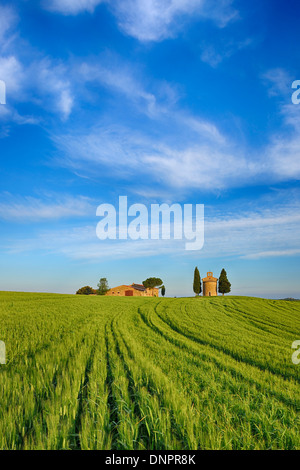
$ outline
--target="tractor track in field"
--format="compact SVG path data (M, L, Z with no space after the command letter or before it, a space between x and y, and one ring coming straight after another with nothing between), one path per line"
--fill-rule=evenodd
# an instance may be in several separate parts
M89 376L92 369L95 353L97 340L98 330L96 330L93 345L91 349L91 352L87 360L86 364L83 378L81 382L77 398L78 405L76 414L74 422L74 428L75 432L74 435L74 439L73 446L71 442L71 449L74 445L75 450L81 450L81 442L80 435L82 424L82 418L84 413L85 407L86 402L87 404L88 396Z
M192 353L196 358L200 354L206 357L217 366L220 371L229 373L234 379L238 378L243 380L244 383L256 387L257 390L263 393L267 388L268 393L286 406L294 408L295 410L299 409L299 404L296 400L285 398L283 395L273 391L269 386L267 387L261 384L255 380L245 377L242 372L237 371L234 367L227 365L229 364L224 365L214 357L210 356L208 352L199 352L190 347L180 338L176 339L174 336L170 336L153 323L149 317L147 318L145 314L141 311L139 312L144 323L154 331L161 336L175 347L184 348L188 353ZM207 346L221 353L237 362L244 362L254 368L264 373L266 370L275 377L279 375L268 369L259 368L258 366L246 361L237 360L232 354L228 354L223 350L221 348L215 347L209 343L201 340L198 340L192 336L187 336L178 329L174 328L159 315L156 310L159 303L154 308L154 313L158 316L161 321L184 338L197 343L203 346ZM200 360L194 359L193 363L198 363L199 367L204 366ZM192 362L187 357L186 361L192 364ZM279 374L284 380L290 380L286 378ZM296 382L295 376L291 378Z
M23 351L15 355L12 359L8 361L6 366L8 367L12 365L15 366L23 363L25 358L33 362L36 362L40 355L47 351L51 351L54 347L57 348L57 346L65 341L65 340L70 334L75 329L73 323L64 333L60 333L60 336L55 335L49 337L47 341L39 344L34 351L28 350ZM85 318L80 324L81 328L88 322ZM78 325L76 322L76 326L78 329ZM55 347L53 345L55 339Z
M233 359L237 362L242 362L263 372L268 372L276 377L280 376L282 378L286 380L292 380L296 382L300 383L300 377L299 379L290 373L287 372L282 375L282 371L278 370L277 368L270 365L264 366L262 364L255 362L250 358L242 357L239 354L229 350L228 348L223 348L207 341L201 339L194 335L190 333L182 332L177 325L174 325L171 321L167 321L157 312L157 308L158 304L154 308L154 312L160 320L170 328L181 336L195 343L212 348L212 349L224 354L229 357ZM174 340L174 338L168 338L155 324L153 328L172 343ZM182 346L183 346L189 350L188 346L184 344L185 343L180 339L177 341L182 342Z
M144 422L145 417L142 412L138 399L138 389L132 374L128 365L125 359L124 353L121 351L119 339L118 341L117 336L112 320L111 325L111 329L113 337L115 343L116 351L120 360L125 373L126 377L128 381L128 393L131 401L133 405L134 413L136 419L136 423L139 423L138 434L137 440L142 442L148 439L148 432ZM129 351L129 347L119 332L122 341L127 351Z
M291 331L295 331L295 340L300 334L300 303L237 298L192 299L118 299L68 296L57 303L48 297L41 301L43 308L38 315L30 293L27 311L15 306L6 322L1 323L10 348L12 361L0 370L1 400L0 443L2 449L72 449L147 450L228 449L299 449L299 368L292 366ZM23 357L19 354L24 342Z
M33 441L35 436L35 430L33 426L34 418L37 414L41 416L41 420L44 424L47 433L47 427L46 422L44 418L44 409L47 402L51 397L52 390L56 390L55 389L57 385L57 380L59 376L62 371L66 366L65 361L60 367L56 369L50 382L49 381L50 387L39 391L36 391L34 387L33 392L34 406L31 415L22 422L22 426L26 431L25 435L22 435L21 431L18 432L18 440L17 449L25 449L26 440L30 437ZM66 356L66 362L73 353L74 352L70 350ZM49 349L47 348L41 348L44 349Z
M114 376L112 366L112 360L109 352L110 348L109 344L108 325L106 322L105 329L105 344L106 352L105 350L106 368L106 376L105 383L108 393L107 404L109 415L109 423L110 431L112 435L112 450L119 448L114 444L118 442L118 430L117 428L119 420L118 407L117 401L113 392L113 388Z
M111 323L111 328L118 356L120 359L128 381L128 391L131 401L133 404L136 417L139 424L138 435L138 441L142 440L151 445L151 436L144 421L147 417L141 408L138 400L139 396L139 391L129 366L126 361L124 354L121 349L121 345L116 333L116 325L114 326L114 319ZM173 435L179 440L183 442L186 440L186 436L177 420L176 415L172 407L168 406L165 400L164 394L157 393L156 388L157 385L155 381L151 376L147 375L147 380L143 379L143 374L141 371L141 384L144 389L146 389L150 396L154 396L155 395L159 403L161 409L167 410L170 415L171 425ZM133 356L129 348L119 329L118 333L125 348L129 353L132 358ZM156 448L166 449L165 442L160 442L160 447ZM166 377L162 369L160 368L161 373Z

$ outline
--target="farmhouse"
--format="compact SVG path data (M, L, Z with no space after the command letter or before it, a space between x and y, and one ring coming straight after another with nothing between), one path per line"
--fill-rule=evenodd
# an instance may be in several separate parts
M131 285L122 285L109 289L109 290L106 294L106 295L111 296L139 296L154 297L158 297L159 295L159 289L157 288L148 288L144 287L144 285L132 283Z
M217 296L217 284L218 278L213 277L213 273L211 272L207 272L207 277L203 278L203 296Z

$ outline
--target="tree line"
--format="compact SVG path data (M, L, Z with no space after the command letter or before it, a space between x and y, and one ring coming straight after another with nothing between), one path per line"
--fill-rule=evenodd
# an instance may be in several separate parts
M88 286L81 287L81 288L77 290L76 294L79 295L105 295L110 289L108 285L108 283L107 278L101 278L98 284L97 285L98 289L93 289L92 287ZM153 289L153 288L157 287L161 290L161 294L164 298L166 290L162 280L160 278L152 277L151 278L147 278L142 284L143 284L145 288L149 288Z
M100 278L100 279L97 285L98 289L95 289L90 286L86 286L82 287L76 291L77 296L78 295L105 295L110 288L109 289L107 278Z
M231 290L231 284L227 278L227 274L224 268L223 268L220 274L220 276L218 280L218 292L222 294L223 295L230 292ZM202 292L202 286L200 273L198 267L196 267L194 271L193 291L196 295L200 295Z

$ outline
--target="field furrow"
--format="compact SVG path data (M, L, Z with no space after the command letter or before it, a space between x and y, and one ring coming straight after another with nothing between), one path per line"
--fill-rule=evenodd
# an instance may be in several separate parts
M0 366L0 449L139 449L300 449L299 421L300 411L299 387L300 367L292 363L292 342L300 338L300 303L238 297L171 299L64 296L43 294L0 293L0 339L6 343L8 363Z

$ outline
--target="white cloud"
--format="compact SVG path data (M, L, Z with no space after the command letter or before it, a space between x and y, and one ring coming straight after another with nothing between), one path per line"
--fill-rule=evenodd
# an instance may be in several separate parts
M37 117L30 115L21 115L12 107L8 105L4 106L6 107L1 107L0 110L0 120L6 122L12 123L13 122L19 125L24 125L28 124L32 125L36 125L40 123L40 119ZM5 126L1 126L1 132L4 130L2 137L6 137L10 135L10 127L11 126L7 125Z
M219 257L224 256L231 256L250 259L259 259L263 257L288 256L296 255L300 253L300 206L299 193L294 199L292 195L279 192L278 195L274 194L271 199L264 200L263 198L256 201L256 209L247 210L247 206L240 209L233 206L228 211L228 208L206 219L205 228L205 243L202 255Z
M273 195L274 203L271 209L264 199L257 201L257 210L249 210L249 203L238 212L234 211L234 207L224 207L218 212L205 209L205 241L203 249L198 253L203 258L217 258L230 257L256 260L267 257L290 256L296 256L300 254L300 200L286 201L283 205L279 201L289 195L279 194ZM129 259L162 255L195 256L195 252L186 252L185 247L185 240L124 240L113 240L99 241L96 236L96 226L98 219L94 216L94 223L84 226L61 230L42 231L33 239L16 240L6 243L7 250L12 253L37 250L44 250L55 253L59 253L69 258L96 262L102 259Z
M7 94L12 95L18 95L22 89L24 85L24 70L22 65L16 57L12 55L13 56L0 57L0 75L1 79L6 83Z
M223 141L220 136L220 141L214 139L215 132L212 126L201 124L194 135L193 143L179 150L156 139L140 135L132 130L116 126L112 127L93 129L87 134L74 133L55 137L55 142L62 156L62 160L57 160L58 164L65 165L74 170L82 170L86 176L92 175L96 178L112 171L114 176L125 177L130 181L133 177L135 181L143 178L161 182L164 187L214 189L218 189L241 183L246 180L257 171L255 167L251 167L241 153L233 152L229 144Z
M70 82L68 78L68 72L66 67L60 63L55 62L49 58L45 58L40 60L34 60L30 63L26 65L15 55L0 57L0 77L6 83L7 103L12 112L7 116L13 120L17 121L12 117L18 113L12 109L12 103L30 101L38 105L43 109L47 111L49 110L59 114L63 120L68 118L72 110L74 100Z
M262 77L266 84L268 88L268 92L270 96L282 96L286 97L289 93L291 95L292 76L284 69L280 68L274 68L276 69L271 69L266 72Z
M105 0L44 0L43 3L44 6L47 10L60 13L67 15L76 15L80 13L85 12L93 13L96 7Z
M225 59L229 58L239 51L245 49L253 44L253 40L247 37L245 40L226 43L221 45L217 48L211 44L202 47L202 51L200 57L202 61L208 64L212 67L215 68Z
M141 41L161 41L167 38L173 38L181 31L186 23L196 18L213 20L220 27L224 27L229 22L238 16L237 11L232 8L232 0L44 0L42 3L45 8L50 11L61 13L65 15L75 15L84 12L88 12L92 13L100 3L107 3L117 20L121 31Z
M298 256L300 253L300 249L286 249L288 250L268 251L262 252L246 255L241 257L241 258L246 259L255 260L267 258L274 257Z
M68 71L66 67L60 63L54 63L50 58L46 58L40 61L33 62L31 66L27 69L28 74L28 78L34 87L34 89L39 91L38 99L41 106L47 107L50 103L50 108L60 114L63 119L67 119L72 111L74 101L71 89L71 84L68 78Z
M99 125L86 132L79 129L71 133L53 137L62 157L57 163L80 172L85 176L102 177L113 172L114 176L124 178L129 183L134 179L145 183L146 179L150 188L153 183L160 183L161 189L173 188L185 191L193 189L217 191L226 188L263 183L267 180L270 183L295 180L300 177L300 140L298 131L300 123L300 107L291 104L280 107L284 125L279 132L270 136L267 144L258 151L254 152L234 142L213 123L190 115L179 108L174 97L176 93L175 89L170 101L157 93L147 90L138 74L129 67L123 64L118 67L84 63L80 69L80 75L84 82L96 81L102 85L125 96L132 105L150 119L146 135L141 131L116 125ZM156 83L152 88L158 90L160 84ZM135 182L135 187L138 192L142 189Z
M91 204L91 200L88 198L80 196L75 197L67 196L55 196L42 199L29 196L25 197L20 197L12 196L9 194L4 194L2 197L3 201L0 204L0 219L18 222L29 221L37 221L75 217L85 217L93 213L94 213L94 208Z
M15 103L20 102L30 102L39 105L42 109L59 114L64 121L68 118L72 110L74 101L69 76L70 70L60 61L55 60L48 57L41 58L40 54L31 49L30 45L24 42L19 36L15 29L17 18L15 11L10 7L6 7L0 6L0 79L6 83L7 113L1 113L1 119L21 123L35 123L40 122L40 118L27 116L22 116L15 110ZM26 48L26 57L24 58L22 52Z
M114 57L102 57L94 65L91 60L76 68L82 84L95 82L115 93L122 94L134 110L147 116L149 120L147 135L134 129L118 125L98 125L86 132L79 128L67 134L54 136L53 139L60 152L61 159L57 158L56 163L68 167L86 177L98 177L113 171L114 176L125 178L136 177L148 178L157 181L164 180L167 186L196 188L200 185L202 189L216 189L227 187L234 180L238 180L240 185L244 178L257 173L254 165L248 164L241 148L237 149L215 124L209 121L192 116L187 111L179 109L177 105L178 95L175 87L163 82L150 83L151 90L147 89L139 71L119 61Z
M100 63L96 64L84 62L79 68L78 72L84 83L95 82L109 89L113 92L117 92L129 99L139 108L146 111L146 114L151 115L161 111L156 102L156 97L153 93L146 91L140 80L135 77L134 70L114 57L110 57L109 65L102 64L102 62L107 62L107 58L101 58Z
M272 97L276 97L278 102L278 109L283 121L283 125L281 129L271 135L267 144L261 154L261 159L262 163L269 172L271 178L275 181L300 180L300 139L299 135L300 117L300 106L291 103L292 89L292 85L293 79L289 72L281 68L268 70L262 77L268 89L268 94Z
M171 186L179 188L189 187L190 188L198 188L202 190L218 190L233 185L238 178L240 184L245 178L245 173L250 170L246 160L242 157L226 152L226 149L220 150L212 145L208 146L195 145L194 147L187 148L182 151L175 150L167 147L158 147L159 153L145 155L144 159L144 163L150 167L152 172L156 174L157 179L164 179L168 174L168 181Z
M300 180L300 137L296 133L290 136L276 136L272 139L272 143L268 147L266 151L266 161L270 163L270 171L274 174L277 181Z
M281 112L283 117L284 125L281 131L276 133L271 136L270 142L266 147L264 155L264 160L267 164L271 172L277 181L300 180L300 138L299 134L300 120L300 106L292 104L287 105L281 105Z
M203 48L201 55L201 60L206 63L208 63L211 67L215 68L216 67L222 62L224 57L222 53L217 52L214 46L210 45Z
M28 96L27 93L28 85L27 87L28 79L27 73L21 62L13 55L5 56L0 57L0 77L5 82L6 90L6 106L0 106L0 120L4 122L13 122L21 125L24 124L38 124L39 118L28 115L20 115L13 105L12 103L16 101L25 101ZM4 135L9 136L9 127Z
M1 6L0 4L0 43L1 47L5 46L5 40L7 40L7 36L10 31L15 24L17 20L17 16L13 9L14 8L12 8L8 6Z
M121 30L141 41L161 41L167 38L175 37L182 28L186 22L198 18L214 20L220 27L224 27L227 23L237 16L237 12L231 7L231 1L222 0L217 2L209 0L128 0L116 0L115 2L111 2L112 8L117 18Z

